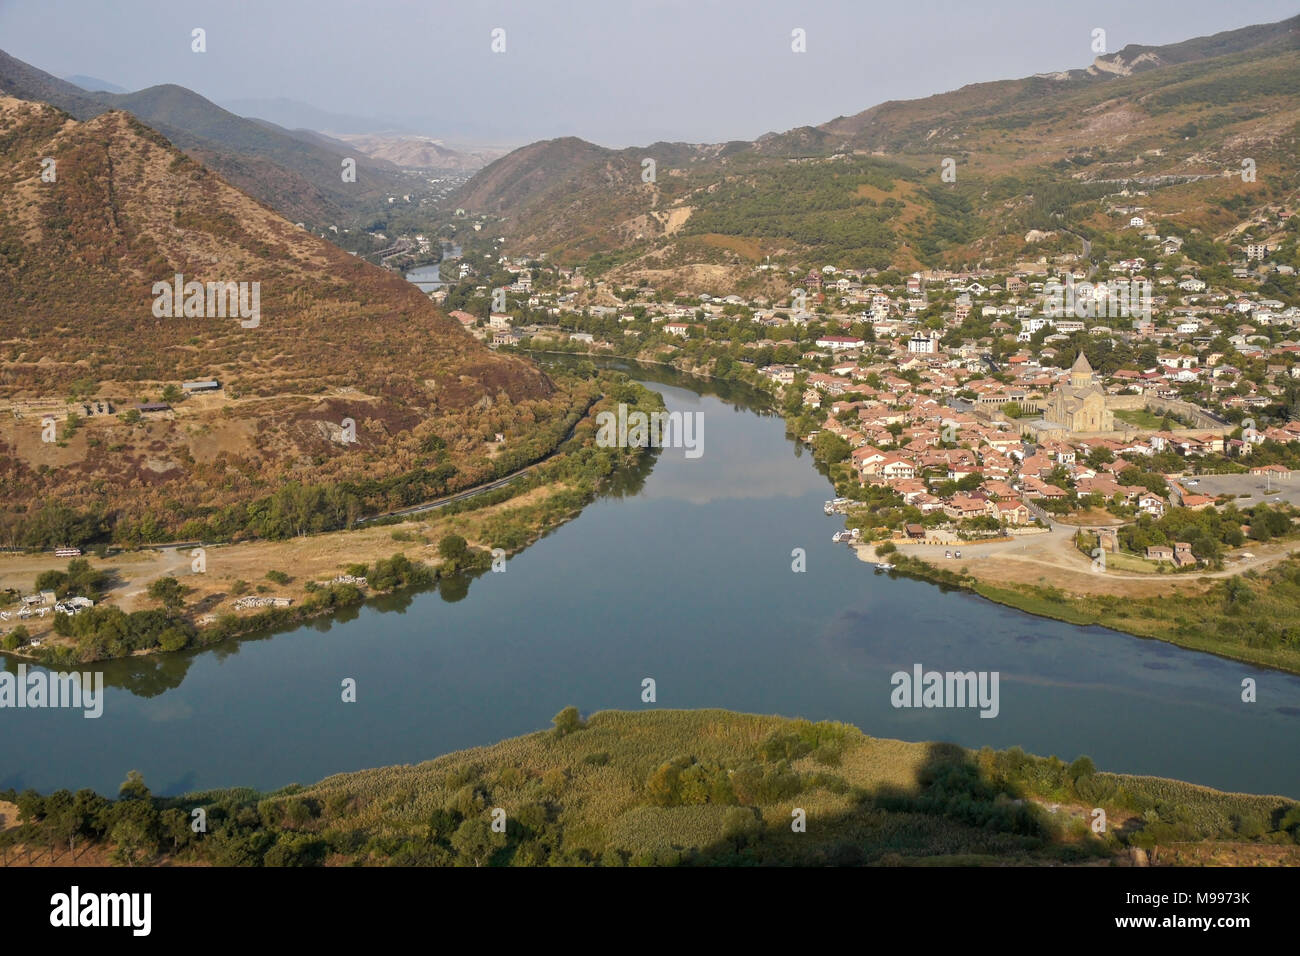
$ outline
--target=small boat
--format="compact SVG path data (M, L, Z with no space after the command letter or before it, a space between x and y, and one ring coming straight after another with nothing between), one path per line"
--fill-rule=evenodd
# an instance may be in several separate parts
M895 565L891 563L886 563L882 562L875 565L877 571L889 571L895 569Z

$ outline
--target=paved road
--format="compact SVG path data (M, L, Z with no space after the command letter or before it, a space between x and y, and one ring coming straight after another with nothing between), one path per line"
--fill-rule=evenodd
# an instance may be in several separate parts
M455 502L474 497L495 490L508 484L559 454L565 445L574 435L578 426L595 403L593 401L557 445L554 450L534 463L504 477L446 498L439 499L407 508L359 519L355 521L357 525L377 520L381 518L413 515L435 510Z
M450 504L486 493L507 485L542 463L538 462L508 476L449 497L398 510L358 519L355 524L359 525L388 517L401 517L419 514L438 509Z
M1095 273L1097 268L1096 264L1091 261L1091 254L1092 244L1090 240L1075 232L1062 228L1062 231L1074 236L1080 240L1082 244L1082 258L1089 264L1087 274L1087 281L1091 281Z

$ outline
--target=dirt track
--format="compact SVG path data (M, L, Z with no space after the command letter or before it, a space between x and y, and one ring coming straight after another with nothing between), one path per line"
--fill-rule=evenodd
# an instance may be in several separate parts
M1253 543L1243 549L1254 556L1248 559L1229 557L1224 570L1194 574L1140 573L1113 569L1094 571L1092 560L1077 549L1072 541L1076 528L1057 524L1050 532L987 543L962 542L958 545L899 545L899 553L916 557L946 569L968 573L983 582L994 584L1020 583L1050 585L1077 594L1118 594L1135 597L1157 596L1179 589L1203 590L1211 579L1230 577L1251 569L1261 570L1279 562L1300 549L1300 542L1275 542L1263 545ZM858 546L859 557L865 561L878 562L873 545ZM961 551L961 560L944 557L945 551Z

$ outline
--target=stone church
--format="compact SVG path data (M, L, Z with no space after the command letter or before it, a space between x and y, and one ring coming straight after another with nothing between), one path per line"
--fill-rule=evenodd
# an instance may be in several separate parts
M1091 432L1110 431L1114 429L1114 414L1106 406L1106 395L1086 357L1081 350L1074 363L1067 379L1052 392L1042 414L1045 421L1075 432Z

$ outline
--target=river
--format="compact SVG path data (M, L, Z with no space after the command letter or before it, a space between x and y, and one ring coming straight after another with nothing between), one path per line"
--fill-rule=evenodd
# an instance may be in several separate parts
M431 292L441 287L444 283L440 275L440 262L431 265L419 267L406 273L405 278L426 293ZM443 243L442 250L443 254L442 261L447 261L461 257L462 252L461 247L455 244Z
M703 455L689 459L682 449L663 449L648 468L509 561L506 570L438 590L394 597L288 632L194 653L100 664L110 685L99 720L68 710L0 710L0 788L92 787L112 795L128 770L139 769L157 794L233 785L268 789L346 771L421 760L546 727L560 709L721 708L852 722L871 735L1024 749L1069 760L1086 752L1100 769L1174 777L1224 789L1300 797L1300 679L1096 627L1080 627L1038 618L930 584L876 573L830 537L843 523L821 512L832 489L804 451L785 435L783 422L742 388L708 386L669 372L636 371L665 397L669 409L702 415ZM973 709L894 709L890 676L920 663L926 670L995 671L1000 675L999 714L986 720ZM1258 682L1258 704L1239 700L1245 676ZM794 548L806 549L806 572L791 571ZM356 702L340 699L343 679L356 680ZM655 680L657 702L642 702L642 681Z

